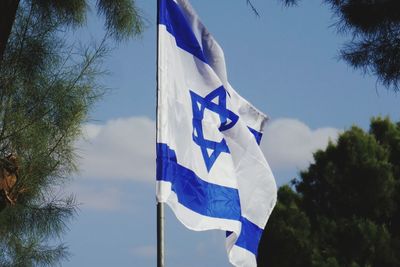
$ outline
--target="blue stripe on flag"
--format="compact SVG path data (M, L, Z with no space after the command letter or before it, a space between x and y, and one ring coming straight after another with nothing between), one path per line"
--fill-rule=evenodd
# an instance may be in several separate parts
M203 215L216 218L231 219L241 221L242 227L238 240L236 241L236 245L245 249L257 255L258 247L262 234L263 230L253 223L245 218L241 216L239 196L236 189L226 187L209 183L202 180L192 171L178 164L175 152L165 144L157 143L157 180L171 182L172 186L172 191L176 193L179 203L193 211Z
M260 228L256 225L250 221L243 217L241 217L242 226L241 231L241 232L237 241L236 240L236 245L245 249L251 252L257 256L258 252L258 247L263 231L264 230Z
M254 224L250 221L243 217L241 217L240 222L241 220L242 224L241 232L235 244L235 245L245 249L251 252L257 256L258 254L258 247L262 236L263 230L256 225ZM228 237L233 233L228 231L227 233L226 231L226 236Z
M172 186L172 190L176 193L179 203L193 211L206 216L225 219L240 220L241 214L239 196L237 189L231 188L209 183L199 178L193 171L178 164L175 152L167 146L169 145L157 143L157 180L161 180L171 182Z
M207 63L206 57L204 55L202 48L199 43L195 36L192 29L181 10L179 6L172 0L159 0L160 5L159 12L159 23L165 25L168 32L174 36L176 40L177 46L191 54L195 56L199 59L206 63Z

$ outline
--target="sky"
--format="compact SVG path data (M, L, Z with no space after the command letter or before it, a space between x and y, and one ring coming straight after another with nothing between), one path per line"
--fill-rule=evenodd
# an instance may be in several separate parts
M390 116L391 120L399 121L400 95L386 89L376 82L376 78L351 68L338 58L338 51L348 37L337 34L333 25L335 21L327 6L316 0L304 1L297 7L287 9L275 0L264 1L258 0L253 1L260 14L258 19L243 0L220 0L216 1L192 0L192 4L209 30L222 47L225 53L230 84L244 97L270 117L261 147L274 173L278 185L282 185L294 178L312 162L312 153L318 149L324 149L330 140L334 142L340 133L355 125L367 130L371 116ZM138 4L146 21L146 28L143 35L118 45L104 61L104 67L110 74L100 79L104 86L109 89L103 99L96 104L83 128L84 137L77 141L76 146L79 157L80 171L66 190L75 194L80 204L78 214L69 224L69 228L63 240L69 247L71 255L69 260L62 263L64 267L111 266L120 267L137 266L144 267L156 265L155 147L156 27L156 1L138 0ZM219 231L197 232L187 230L179 223L170 210L166 207L166 266L180 267L229 266L224 246L224 233ZM75 33L71 38L85 42L91 39L99 40L103 34L103 21L98 19L94 11L89 15L87 27Z

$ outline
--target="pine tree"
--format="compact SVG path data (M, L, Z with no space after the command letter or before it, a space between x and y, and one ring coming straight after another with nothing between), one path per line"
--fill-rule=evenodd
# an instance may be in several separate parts
M2 0L0 3L0 65L9 39L11 31L15 21L18 8L20 5L24 6L29 5L39 14L43 17L48 17L62 24L72 26L82 26L86 19L86 14L89 7L89 1L85 0L62 0L58 1L50 0ZM97 0L96 3L98 14L105 17L105 24L107 29L115 39L120 40L142 31L143 22L138 9L135 4L135 0Z
M7 39L7 48L4 52L0 66L0 262L0 266L54 266L68 256L67 247L60 241L68 222L76 212L76 205L73 196L64 195L61 188L76 169L74 147L74 142L80 134L81 123L85 121L91 106L101 96L102 91L95 79L103 72L100 67L101 59L107 51L104 39L98 47L78 49L70 45L62 37L64 31L83 22L86 5L86 1L42 1L18 1L18 7L12 29ZM98 1L99 13L106 15L106 23L109 28L109 35L119 40L133 34L139 33L141 29L141 20L137 15L127 19L123 14L131 14L131 10L121 10L115 1L104 1ZM133 8L131 1L120 1L128 3ZM13 1L7 0L0 4Z
M400 89L400 1L396 0L322 0L326 3L330 5L333 13L338 19L336 25L339 32L344 33L349 33L351 36L351 40L345 44L341 51L341 57L355 68L359 69L377 76L379 82L388 88L392 88L396 91ZM299 0L281 0L287 5L294 5L298 4Z

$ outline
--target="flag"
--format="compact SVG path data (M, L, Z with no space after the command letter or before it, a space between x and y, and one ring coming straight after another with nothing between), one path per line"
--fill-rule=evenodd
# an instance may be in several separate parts
M256 266L256 259L259 241L269 216L276 202L277 189L272 172L259 146L263 127L267 117L238 94L228 82L223 51L200 21L197 15L187 0L159 0L158 49L157 168L157 201L169 205L177 217L187 228L198 231L214 229L226 230L226 244L229 260L234 266Z

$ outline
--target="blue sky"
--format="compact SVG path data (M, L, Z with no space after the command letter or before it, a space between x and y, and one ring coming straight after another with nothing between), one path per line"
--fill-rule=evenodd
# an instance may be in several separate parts
M335 21L327 6L316 0L304 1L299 7L286 9L276 1L254 1L261 15L260 19L254 16L243 0L221 0L215 1L191 0L192 4L210 31L224 49L230 82L237 91L257 107L272 118L265 131L262 147L279 184L284 184L294 177L312 161L312 151L324 148L329 140L335 141L338 133L356 124L367 130L371 116L390 116L393 120L400 121L399 112L400 95L379 86L375 78L354 70L338 59L338 50L347 37L338 35L332 25ZM78 215L72 222L64 240L69 245L71 254L70 260L62 264L67 267L94 266L156 266L155 200L154 163L155 125L155 99L156 1L141 0L136 2L147 21L147 28L142 36L121 44L105 59L104 67L111 73L101 80L106 87L111 89L92 111L89 122L84 125L85 138L77 142L81 170L67 190L76 194L81 205ZM205 232L194 232L184 229L167 207L166 230L166 265L176 267L229 266L224 247L224 233L215 231ZM74 38L86 41L89 36L97 39L101 38L103 24L91 14L86 28L75 34Z

